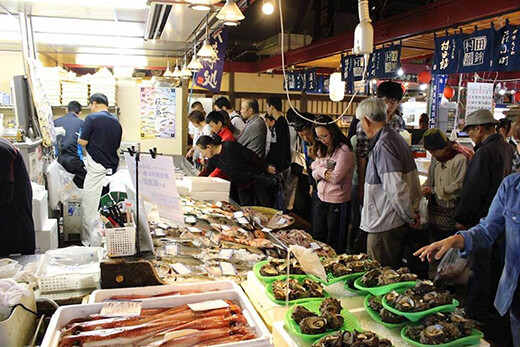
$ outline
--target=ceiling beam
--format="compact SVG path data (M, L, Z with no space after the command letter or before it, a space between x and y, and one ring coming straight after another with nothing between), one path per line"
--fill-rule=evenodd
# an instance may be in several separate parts
M413 10L374 23L374 44L381 44L394 41L421 34L433 32L500 15L520 10L520 2L516 0L502 0L498 1L480 0L440 0ZM286 52L285 57L285 62L287 66L318 59L347 51L353 48L353 32L348 32L315 42L310 45ZM256 63L256 70L260 72L281 67L281 56L277 55L260 61Z

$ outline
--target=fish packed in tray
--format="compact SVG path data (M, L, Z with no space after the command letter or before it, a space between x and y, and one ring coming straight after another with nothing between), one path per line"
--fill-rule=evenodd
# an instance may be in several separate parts
M58 347L79 346L139 346L162 347L174 346L179 347L206 346L229 343L235 343L256 338L256 332L248 323L239 305L232 301L226 299L227 307L197 311L192 310L188 305L166 308L142 309L140 315L129 317L110 317L99 314L92 314L85 318L74 319L64 326L61 331Z

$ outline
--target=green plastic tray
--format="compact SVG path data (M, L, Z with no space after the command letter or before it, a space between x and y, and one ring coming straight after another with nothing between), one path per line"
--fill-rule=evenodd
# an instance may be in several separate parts
M479 344L484 335L481 331L474 329L471 335L467 336L448 343L435 345L429 345L418 342L411 339L405 335L406 327L401 330L401 335L402 339L408 343L408 344L420 347L428 347L432 346L441 347L448 347L463 346L474 345Z
M356 279L354 283L354 285L357 289L368 292L369 293L376 296L383 295L393 290L401 288L405 288L406 289L412 287L416 284L416 281L402 282L400 282L383 286L375 287L364 287L361 283L361 276L360 278Z
M396 309L390 306L387 302L386 297L382 297L382 303L383 307L389 311L395 314L403 316L413 322L416 322L425 317L431 314L442 312L452 312L458 307L459 303L456 299L452 299L452 304L438 306L424 311L416 312L403 312ZM405 290L403 289L397 291L400 295Z
M348 281L345 281L344 286L345 290L346 290L357 295L358 296L365 296L369 294L368 292L362 290L354 289L349 286L348 285Z
M313 279L318 281L323 284L327 285L331 285L339 282L357 279L359 277L363 276L366 272L367 271L364 272L354 273L338 277L334 277L331 273L327 273L327 281L323 281L323 280L317 277L311 275L310 277Z
M316 297L310 298L305 298L293 300L289 300L288 303L290 305L299 304L311 301L316 301L316 300L320 301L330 296L325 290L323 291L324 297L314 298ZM267 297L273 302L280 305L285 305L285 300L277 300L274 296L272 286L273 288L273 283L268 283L265 288ZM296 279L302 284L303 280L304 279ZM279 280L285 280L287 276L284 276L284 277Z
M269 262L268 260L264 260L264 261L259 262L254 265L253 270L254 273L257 278L264 283L271 283L275 281L286 277L288 275L268 276L264 276L260 274L260 271L261 267ZM290 278L300 279L304 279L310 276L306 275L290 275Z
M409 321L405 321L401 323L389 323L382 321L382 320L378 312L374 311L369 305L369 301L373 296L369 293L365 298L364 302L364 306L368 314L373 320L389 329L401 328L404 326L409 323Z
M312 342L320 338L329 334L335 331L328 331L324 333L318 334L305 334L301 333L300 327L291 317L294 307L291 307L286 313L284 318L286 327L290 332L299 337L303 340L307 342ZM340 314L344 317L344 324L339 330L347 330L351 331L360 329L360 324L356 317L347 310L343 308ZM323 300L319 300L305 303L300 305L306 308L310 311L319 314L319 309L321 304Z

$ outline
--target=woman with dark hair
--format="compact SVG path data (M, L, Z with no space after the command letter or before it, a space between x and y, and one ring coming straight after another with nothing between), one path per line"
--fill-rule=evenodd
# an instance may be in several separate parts
M311 166L313 178L317 181L318 197L315 206L313 222L313 237L332 246L339 253L345 253L347 240L346 235L348 230L350 215L350 206L353 168L354 166L352 149L349 141L329 116L321 116L316 121L314 130L317 141L315 145L317 157Z
M269 202L265 198L265 189L259 181L262 175L269 174L274 174L263 160L255 153L237 142L228 141L224 141L217 135L211 136L201 136L196 143L197 148L205 157L209 159L206 166L199 176L207 176L217 168L223 171L232 181L236 183L238 188L239 202L242 206L270 206Z

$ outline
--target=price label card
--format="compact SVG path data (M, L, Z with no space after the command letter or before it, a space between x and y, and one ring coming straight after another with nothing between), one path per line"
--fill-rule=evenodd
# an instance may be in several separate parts
M226 259L228 260L232 258L234 251L233 249L221 249L218 256L221 259Z
M247 219L244 217L239 217L241 218L237 218L237 221L241 224L247 224L249 223Z
M190 224L195 224L197 222L197 218L194 216L186 216L185 219L185 223Z
M228 305L224 300L211 300L207 301L204 301L204 302L188 304L188 307L193 311L205 311L212 310L229 307L229 303Z
M158 227L162 229L168 229L170 226L168 224L164 223L161 223L157 224Z
M237 211L239 212L234 212L234 217L238 219L239 218L243 217L244 216L244 212L242 211Z
M142 301L126 300L112 300L103 302L103 305L101 310L100 315L110 317L126 317L139 316L141 312Z
M179 245L175 244L170 244L165 246L165 252L166 254L174 256L179 255Z
M172 268L177 274L182 275L190 274L193 272L183 264L181 263L176 263L171 265Z
M235 267L231 264L226 262L220 262L220 266L221 274L224 276L236 276L237 274Z
M272 229L266 228L264 228L260 231L267 233L273 232L272 231Z
M158 228L154 230L155 236L158 237L162 237L166 236L166 235L163 229Z
M191 232L194 233L198 233L202 232L202 230L198 228L194 227L190 227L186 228Z
M277 223L279 225L285 224L287 221L285 218L282 218L278 220Z
M220 240L220 238L218 234L219 233L216 233L212 232L210 236L210 241L218 245Z
M310 245L311 249L315 250L320 249L321 249L321 246L318 244L314 242L311 242Z
M248 234L248 231L244 230L246 229L240 228L239 227L238 231L244 234Z
M233 229L229 226L227 225L222 225L221 227L223 231L228 231Z
M221 208L223 205L224 204L220 201L217 201L216 204L217 207Z

